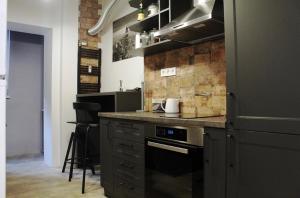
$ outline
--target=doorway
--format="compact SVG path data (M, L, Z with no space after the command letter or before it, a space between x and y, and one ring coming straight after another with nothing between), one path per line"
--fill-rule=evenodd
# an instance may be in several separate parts
M43 103L44 93L43 89L44 57L44 36L13 31L9 31L9 61L6 108L7 110L6 115L7 119L6 152L8 158L43 155Z

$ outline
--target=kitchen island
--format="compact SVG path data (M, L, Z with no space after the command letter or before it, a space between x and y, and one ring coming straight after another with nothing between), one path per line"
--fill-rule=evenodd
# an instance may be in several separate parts
M100 122L100 145L101 167L101 183L107 196L115 198L128 197L132 198L155 197L163 195L169 192L175 194L182 190L189 196L192 193L200 197L205 193L205 197L212 197L225 198L225 188L226 178L225 174L226 160L226 131L225 126L226 120L224 116L216 116L197 118L190 117L186 118L172 118L168 117L163 113L139 112L99 112ZM155 185L164 180L157 179L167 177L164 172L160 170L165 168L181 169L181 175L185 182L175 190L168 191L167 188L154 189L158 186L166 186L164 185ZM152 175L154 168L158 169L159 177ZM175 184L179 182L175 177L167 181ZM184 189L192 189L188 192ZM187 168L182 169L183 166ZM188 170L195 170L191 172Z

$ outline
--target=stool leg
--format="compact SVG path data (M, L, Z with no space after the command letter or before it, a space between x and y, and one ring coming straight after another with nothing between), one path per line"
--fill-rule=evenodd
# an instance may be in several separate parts
M95 169L93 165L90 166L93 176L94 174L95 176Z
M87 153L88 137L89 132L90 128L89 125L86 129L88 130L86 130L85 139L84 149L83 164L83 173L82 188L82 194L84 194L85 188L85 184L86 168L86 163Z
M68 146L67 151L64 162L62 172L63 174L65 171L66 166L68 159L69 155L73 140L74 134L74 132L72 132L71 135Z
M73 139L73 145L72 150L71 163L69 175L69 181L71 181L73 174L73 169L74 163L75 153L77 141L77 130L78 130L76 126L75 133Z

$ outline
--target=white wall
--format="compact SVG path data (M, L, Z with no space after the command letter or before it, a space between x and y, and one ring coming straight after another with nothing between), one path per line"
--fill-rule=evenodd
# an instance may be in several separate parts
M6 163L5 159L5 155L6 151L5 144L6 137L5 132L5 108L5 96L6 90L5 86L5 82L6 81L0 80L0 198L4 198L5 196L6 187L5 170ZM1 0L0 3L0 75L1 75L5 74L6 62L5 58L6 56L6 24L6 5L7 1L5 0Z
M49 30L45 39L45 43L51 42L51 49L45 47L45 53L52 55L48 60L45 56L45 63L51 63L51 67L49 70L45 69L45 74L51 74L50 78L45 77L45 89L51 88L51 93L45 93L45 108L50 108L50 116L44 119L51 121L51 126L46 123L44 132L45 134L45 147L51 147L50 151L45 154L45 159L48 164L54 166L60 166L65 152L70 132L73 128L64 123L68 120L74 120L75 116L72 107L72 103L75 99L77 78L77 52L78 30L78 10L79 0L9 0L8 5L8 21L26 25L44 28L48 28ZM51 97L50 105L48 102L49 97ZM31 32L30 27L27 32ZM51 85L47 84L51 80Z
M141 87L141 83L144 79L144 57L137 57L117 62L112 62L112 56L113 38L112 40L113 30L112 23L113 21L122 17L136 10L130 7L127 0L119 1L119 4L114 11L111 19L101 34L102 38L101 39L102 58L101 79L101 92L116 91L119 89L119 80L123 80L123 89L131 89L137 87ZM104 0L103 5L105 10L106 5L109 0Z

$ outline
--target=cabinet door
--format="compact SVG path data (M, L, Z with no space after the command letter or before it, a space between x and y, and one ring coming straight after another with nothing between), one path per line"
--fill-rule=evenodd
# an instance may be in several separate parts
M225 0L225 25L226 53L228 72L228 119L229 127L236 129L241 129L259 131L266 131L283 132L300 134L300 112L298 107L300 106L300 95L299 88L300 80L299 76L300 70L300 4L300 0Z
M227 198L234 198L300 198L300 136L274 133L239 131L234 131L229 133L227 138L228 144L228 156L227 165L228 169L227 186Z
M111 121L104 119L100 118L100 149L101 169L101 183L105 190L105 194L110 196L113 192L113 167L112 148L113 144L112 139L112 130Z
M226 133L225 129L205 128L204 146L204 152L205 152L204 156L205 170L204 175L205 173L204 182L204 198L225 198L226 192Z

